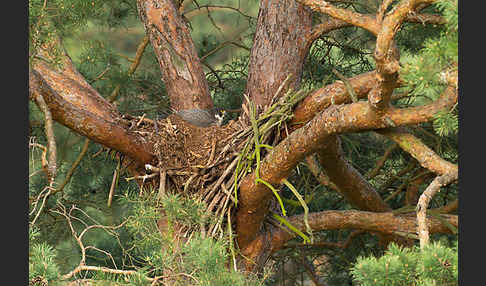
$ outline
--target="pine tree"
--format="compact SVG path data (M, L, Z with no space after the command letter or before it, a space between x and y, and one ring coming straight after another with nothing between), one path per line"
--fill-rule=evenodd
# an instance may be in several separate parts
M432 243L418 248L416 206L421 195L440 177L457 174L457 149L458 118L457 101L458 23L457 1L315 1L311 0L213 1L190 1L142 0L135 1L29 0L29 241L29 278L31 285L68 285L73 281L95 285L299 285L311 279L316 285L406 285L457 285L457 181L445 183L428 204L427 217ZM173 113L186 109L208 109L214 107L226 110L223 125L200 129L189 127ZM205 148L188 144L190 137L211 138ZM387 28L398 23L387 43ZM235 125L242 128L231 135Z

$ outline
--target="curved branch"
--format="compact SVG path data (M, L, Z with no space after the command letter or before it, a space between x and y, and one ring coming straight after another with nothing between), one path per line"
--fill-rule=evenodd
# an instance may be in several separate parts
M353 24L340 19L334 18L331 17L324 22L313 27L308 37L311 42L318 38L322 35L341 28L349 27L353 26ZM408 14L404 21L409 23L430 24L435 24L442 25L446 23L446 21L443 17L439 15L429 14ZM375 15L367 14L363 15L370 18L368 19L373 19Z
M45 118L45 132L48 142L48 148L49 154L48 158L47 167L48 180L51 186L56 178L57 170L57 151L56 144L53 127L53 122L52 115L42 95L38 94L35 98L36 103L44 114Z
M32 96L42 95L52 114L53 119L80 134L87 137L92 140L105 146L119 151L136 160L141 163L149 162L155 157L151 152L152 146L138 135L129 131L117 121L119 117L114 117L109 120L91 112L91 110L72 103L61 96L50 85L39 72L34 69L29 72L29 90ZM75 92L76 97L81 99L87 93Z
M75 68L69 56L65 54L62 59L62 64L61 68L54 67L42 61L39 61L33 64L33 70L40 75L49 88L65 101L70 103L76 108L86 110L95 115L105 120L113 122L115 118L119 118L119 113L116 108L100 95L85 79Z
M361 210L380 212L391 211L391 209L383 200L378 193L372 186L348 161L345 157L342 149L340 140L338 136L330 136L326 141L326 145L319 149L318 154L319 160L329 178L338 188L341 195L354 207Z
M380 28L376 20L374 15L364 14L357 13L346 9L336 7L325 1L315 0L297 0L297 2L309 7L314 11L323 13L354 26L360 27L370 32L377 36Z
M247 18L255 18L242 12L240 9L229 6L217 5L201 5L196 8L189 10L183 12L183 15L187 18L191 18L200 14L209 12L210 11L221 11L228 10L236 12L243 16Z
M364 211L347 210L345 211L325 211L310 213L308 218L311 228L315 231L343 229L355 229L374 232L378 232L384 234L390 234L402 233L415 234L417 222L414 214L410 213L397 215L390 212L377 213ZM272 246L272 252L276 251L282 248L288 240L297 236L294 232L284 229L279 228L261 235L255 240L263 243L264 239L269 239ZM434 217L428 217L426 222L431 233L451 233L451 229L442 222L444 220L456 227L458 226L458 215L440 215L441 219ZM300 230L305 230L304 218L303 215L296 215L287 219L293 226Z
M345 84L341 81L337 81L314 91L310 94L295 108L293 117L290 123L290 132L301 127L315 116L319 112L324 110L333 104L333 103L337 105L351 102L351 98ZM374 71L361 74L347 80L348 81L358 99L363 99L376 83L375 78L376 72Z
M386 128L392 125L397 126L421 123L431 120L437 112L453 106L457 100L457 89L452 86L447 88L439 100L427 105L403 109L391 108L378 113L368 102L358 102L347 105L332 106L322 112L304 126L296 130L276 146L269 153L261 163L259 171L261 179L273 185L279 185L290 173L297 164L307 156L318 150L329 136L336 134ZM238 244L244 254L252 249L246 249L255 238L265 215L268 211L268 203L273 194L266 186L255 182L256 175L254 171L242 180L240 191L240 197L236 220L236 228L238 235Z
M389 129L377 130L376 132L383 135L397 143L403 150L407 152L418 161L421 166L439 175L443 175L449 173L458 171L458 166L443 159L418 138L402 129L396 128Z
M440 191L440 187L447 185L458 179L458 174L457 169L456 171L436 177L420 197L417 206L417 211L416 215L417 221L417 231L420 241L420 249L424 248L429 241L430 226L427 225L428 220L426 216L427 207L430 201L435 194ZM457 225L454 226L457 228Z
M401 24L406 20L415 21L415 22L421 18L412 16L420 5L435 2L432 0L413 0L403 1L385 16L385 11L387 7L392 2L388 1L383 2L380 7L377 15L361 14L349 10L336 7L326 1L308 0L298 0L298 2L310 7L311 9L328 15L343 22L336 21L327 27L321 27L326 33L326 29L335 29L351 25L366 29L377 37L375 51L374 55L377 69L377 85L369 92L368 97L369 102L375 107L379 109L383 109L388 107L393 90L398 86L399 54L393 39ZM436 23L440 18L425 17L421 17ZM318 37L318 30L311 37Z

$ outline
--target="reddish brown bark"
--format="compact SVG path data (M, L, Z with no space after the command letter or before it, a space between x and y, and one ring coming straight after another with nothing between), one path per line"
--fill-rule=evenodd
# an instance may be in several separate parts
M336 19L367 30L377 36L375 52L374 54L377 70L376 77L377 85L368 93L368 100L373 106L379 109L383 109L388 107L391 95L393 91L398 85L399 56L398 51L393 39L401 24L408 19L408 15L415 13L419 6L429 4L434 0L416 0L402 1L389 13L385 15L384 13L390 2L384 2L378 13L378 20L376 15L369 15L357 13L346 9L336 7L325 1L309 0L298 0L304 5L308 6L313 10L326 14ZM423 17L425 24L425 18L433 23L437 23L438 19L430 16ZM409 21L417 21L416 17L410 17Z
M380 212L390 211L391 209L382 199L376 191L371 185L347 160L341 147L341 143L338 136L330 136L326 141L325 147L318 151L319 159L321 165L325 170L330 179L338 188L342 196L354 207L360 210Z
M360 14L346 9L336 7L332 5L327 1L311 0L296 0L300 3L309 7L314 11L324 13L334 18L364 29L367 30L377 36L379 30L379 26L375 18L375 15Z
M311 228L315 231L343 229L355 229L358 231L367 231L377 233L386 236L391 236L399 234L416 234L416 218L413 213L396 215L391 212L384 212L380 213L372 212L349 210L351 211L328 211L316 212L309 214L308 220ZM248 258L253 262L259 262L260 258L256 254L261 253L266 249L266 253L270 254L284 247L289 240L296 237L295 232L274 227L270 227L265 233L261 233L251 244ZM427 224L431 233L451 233L451 229L440 220L434 217L427 217ZM296 215L287 219L293 226L302 231L305 231L304 215ZM455 215L442 215L442 218L452 225L458 227L458 217Z
M138 0L137 5L140 17L145 27L146 33L150 35L150 40L160 66L162 76L166 89L171 101L171 107L176 110L201 109L209 109L213 107L213 102L210 95L208 85L203 71L202 66L188 28L185 22L174 5L172 0Z
M287 86L295 90L299 86L304 60L308 52L309 47L312 42L309 37L312 27L311 10L299 4L292 0L264 0L260 2L260 8L258 18L257 29L251 51L248 77L246 91L252 101L258 106L264 106L268 104L281 84L289 74L292 74Z
M62 61L62 67L55 68L40 60L35 63L33 67L39 74L41 74L43 79L52 90L65 101L70 103L77 108L89 111L91 113L105 120L113 122L120 115L114 106L106 100L92 87L87 82L84 78L75 68L70 58L66 55L64 55Z
M405 151L409 153L419 162L421 166L437 174L442 175L449 173L458 171L458 166L443 159L419 139L411 134L402 129L396 128L391 129L385 129L377 131L377 133L381 134L394 141Z
M319 112L329 107L333 101L337 105L351 102L351 98L347 89L342 81L336 81L336 82L316 90L308 95L294 110L294 116L290 122L290 132L302 126L310 120ZM376 85L375 78L375 71L361 74L349 79L348 80L355 94L359 99L366 98L367 93L371 90L374 85Z
M347 132L352 132L385 128L392 124L396 126L421 123L432 119L436 112L449 108L457 102L457 91L455 87L448 87L440 99L428 105L403 109L397 109L391 108L379 113L366 102L359 102L347 105L331 106L313 119L303 127L293 132L270 152L262 162L260 166L260 178L277 187L290 173L297 163L320 148L322 143L332 135ZM264 217L268 210L268 201L274 194L264 185L255 183L255 172L243 179L240 189L240 197L236 220L237 240L244 255L250 255L252 250L252 242L256 237Z
M313 230L358 229L392 235L398 232L403 233L416 234L416 218L414 213L397 215L390 212L381 213L349 210L351 211L324 211L309 214L309 224ZM271 235L271 239L272 251L275 251L282 247L287 241L295 237L295 233L280 229L276 229ZM451 233L451 229L444 224L438 219L434 217L427 217L427 222L428 228L431 233ZM288 218L289 222L298 229L304 231L305 227L303 215L297 215L292 217ZM441 217L454 226L458 227L458 217L455 215L442 215ZM257 241L265 239L263 234Z
M34 69L29 72L29 88L30 96L34 97L41 94L50 110L54 120L80 134L94 141L121 152L136 160L140 163L150 162L154 157L150 150L152 147L138 135L129 131L117 121L117 116L108 120L94 113L89 110L65 100L66 96L61 96L57 91L63 92L77 99L90 99L94 95L85 92L85 89L69 89L70 86L55 85L56 89L52 88L39 72ZM67 84L73 82L66 80ZM82 101L77 103L82 105Z
M419 195L419 190L420 186L426 182L426 181L432 177L433 173L430 173L428 170L421 168L419 172L418 171L414 179L409 182L406 189L405 200L405 204L408 205L416 205L418 201Z

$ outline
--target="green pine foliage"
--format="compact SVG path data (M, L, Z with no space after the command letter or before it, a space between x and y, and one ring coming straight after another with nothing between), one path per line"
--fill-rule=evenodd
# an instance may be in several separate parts
M185 226L195 226L203 222L204 206L194 200L176 195L167 195L159 200L153 195L142 197L133 195L122 198L123 202L131 205L131 209L126 226L133 238L130 245L127 245L127 249L131 249L129 255L133 261L137 261L136 268L142 275L134 275L131 279L130 285L144 285L148 274L157 276L166 275L173 277L174 285L262 285L260 280L251 277L246 277L241 273L228 269L227 264L230 258L227 239L215 240L211 238L202 237L199 232L194 232L191 238L185 243L173 241L174 223ZM163 205L169 222L169 231L166 235L162 235L157 228L157 221L161 216L160 209ZM107 279L104 275L101 279Z
M34 227L30 231L29 279L40 277L52 283L79 264L80 251L64 218L52 212L60 201L68 208L74 205L87 214L92 221L78 211L75 215L90 224L117 225L125 221L123 227L111 232L99 229L90 230L84 238L85 243L111 253L113 260L100 252L88 250L86 264L103 267L136 270L137 274L127 276L101 272L83 272L80 277L90 278L95 285L151 285L150 277L169 275L177 285L273 285L271 280L243 275L232 270L232 259L228 237L218 240L203 237L197 228L212 217L204 217L205 205L180 195L168 195L162 198L155 197L156 190L141 190L133 181L126 181L127 173L122 168L111 209L105 205L118 158L105 151L100 153L101 146L91 142L88 151L63 191L49 198ZM151 119L167 116L170 105L155 55L150 44L146 48L139 67L133 75L127 75L131 62L124 55L133 58L138 44L142 39L143 28L137 16L136 1L122 0L89 1L83 0L29 0L29 60L37 59L39 47L61 38L77 69L105 99L119 86L116 108L123 114L144 115ZM274 260L326 255L329 263L323 276L328 285L347 285L353 281L359 285L406 285L402 281L413 281L411 285L457 285L457 244L447 248L444 243L433 243L421 252L415 248L406 249L392 246L385 252L373 235L363 234L355 238L348 248L320 248L299 252L291 248L275 253ZM457 1L440 0L423 11L429 13L440 13L448 20L446 25L425 25L407 22L397 34L397 44L400 48L402 70L400 75L406 84L399 92L407 92L408 96L393 103L400 107L423 104L437 99L446 86L440 74L455 67L448 64L457 61L458 38ZM302 83L305 88L317 88L339 79L333 69L348 77L374 69L374 37L361 29L349 27L324 35L314 42L304 66ZM217 55L231 49L225 47L205 60L212 69L204 67L215 106L231 109L237 109L241 104L248 73L249 50L238 48L238 53ZM445 159L457 163L457 108L438 114L435 120L409 130ZM306 201L311 211L352 209L338 193L319 183L302 162L289 179ZM340 136L346 159L363 174L372 169L390 143L370 132ZM391 193L416 177L420 166L415 166L410 173L398 176L399 171L407 167L413 159L398 148L394 151L377 176L369 181L385 200ZM58 172L56 183L61 183L81 150L84 138L55 123L56 141L58 145ZM225 41L207 16L196 16L191 29L199 56L204 56ZM157 227L161 208L165 209L171 231L176 223L196 230L189 241L177 248L170 233L162 236ZM29 102L30 137L37 143L47 146L42 114L34 103ZM240 35L245 46L251 48L257 18L246 19L233 12L226 24L238 21L249 25L250 30ZM334 3L340 7L363 13L375 13L380 1L363 1ZM457 185L453 184L442 189L430 203L430 207L440 207L457 198ZM352 231L348 230L333 230L313 233L316 241L342 242ZM44 189L48 181L41 172L29 177L29 199L35 199ZM290 216L304 211L291 192L283 188L282 196ZM29 175L40 170L42 149L32 147L29 151ZM404 191L387 201L392 208L403 207ZM87 226L73 219L74 228L79 232ZM53 45L50 51L52 55L61 55L60 47ZM222 1L235 5L248 5L241 1ZM214 13L213 18L218 22L225 17ZM255 12L259 1L250 1ZM200 0L199 5L215 2ZM299 273L306 273L300 264Z
M458 54L458 11L457 0L444 0L436 2L435 6L444 16L447 22L439 36L426 39L418 53L412 53L405 51L401 57L402 67L400 75L405 83L405 87L401 91L407 92L410 98L407 101L408 104L422 104L425 102L436 100L444 90L446 86L445 77L446 73L457 70ZM451 111L437 113L433 124L434 131L440 136L444 137L457 134L458 128L458 122L457 109L454 107Z
M45 242L39 242L38 238L40 234L38 229L34 227L29 229L29 280L39 277L49 282L54 281L60 276L59 266L55 263L56 252L54 248Z
M440 242L435 242L428 245L421 251L418 247L408 248L404 248L391 244L389 248L383 256L379 257L359 257L353 267L351 271L355 282L359 285L365 286L370 285L385 285L389 286L398 285L402 286L435 285L458 285L458 265L457 240L451 248Z

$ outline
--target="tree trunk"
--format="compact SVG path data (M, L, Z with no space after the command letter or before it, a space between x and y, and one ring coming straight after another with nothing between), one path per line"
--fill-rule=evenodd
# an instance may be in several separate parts
M172 0L138 0L137 5L140 17L145 27L146 33L150 35L150 41L155 52L166 88L171 101L171 106L174 110L209 109L213 108L213 102L210 95L208 86L202 66L185 20L181 17Z
M257 106L262 107L268 104L279 87L288 75L292 75L288 83L288 87L296 90L300 83L303 65L310 46L312 42L310 36L312 25L311 10L297 3L293 0L264 0L260 2L260 8L258 16L257 29L255 34L254 41L250 56L249 73L246 88L246 93Z

